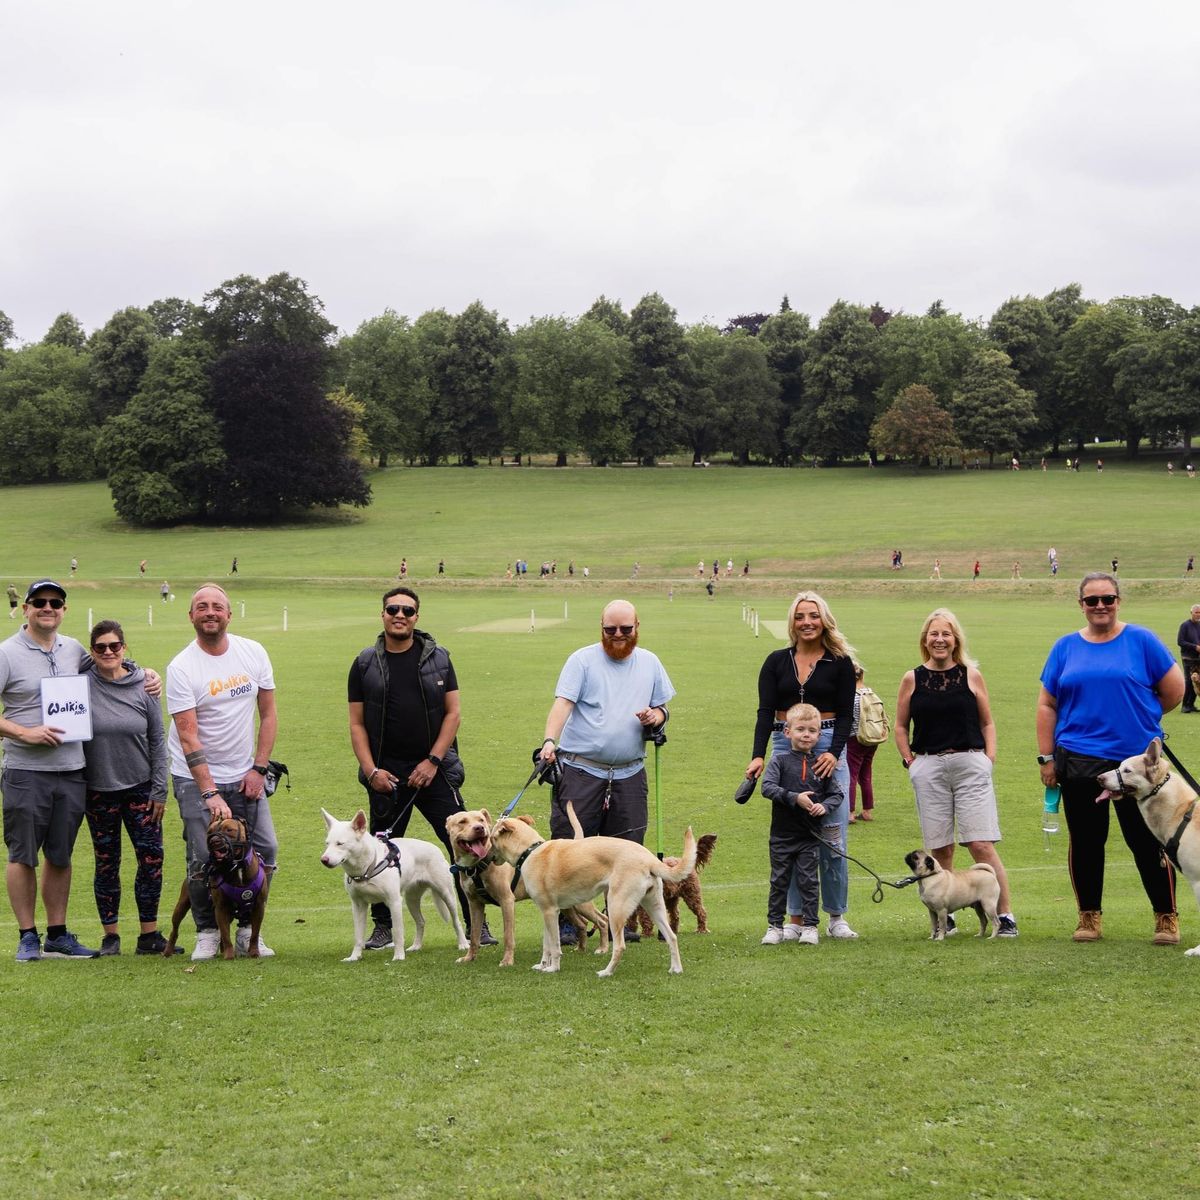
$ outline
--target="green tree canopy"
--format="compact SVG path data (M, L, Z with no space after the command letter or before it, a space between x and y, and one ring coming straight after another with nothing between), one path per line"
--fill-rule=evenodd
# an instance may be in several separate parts
M877 455L890 455L917 466L925 460L949 458L962 451L950 412L939 404L933 391L926 386L914 384L906 387L895 397L892 403L874 422L870 436L871 447Z

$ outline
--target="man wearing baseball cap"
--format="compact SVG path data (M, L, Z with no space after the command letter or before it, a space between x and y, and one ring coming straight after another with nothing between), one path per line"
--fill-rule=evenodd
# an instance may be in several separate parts
M85 811L84 754L81 742L63 743L61 729L42 723L41 679L79 673L88 655L81 643L58 632L66 611L66 591L58 582L46 578L30 584L22 609L26 623L11 637L0 643L0 736L3 740L2 790L7 892L19 929L18 962L42 958L96 958L99 952L86 948L65 925L71 879L71 853ZM44 856L41 878L42 900L46 913L47 935L43 946L35 925L38 853Z

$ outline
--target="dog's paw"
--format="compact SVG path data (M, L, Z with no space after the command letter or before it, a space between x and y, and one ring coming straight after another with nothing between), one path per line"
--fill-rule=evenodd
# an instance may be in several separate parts
M1189 949L1184 952L1185 956L1194 957L1200 957L1200 945L1196 946L1196 947Z
M512 957L506 957L501 959L499 966L502 967L511 967L514 965L514 961Z
M404 961L405 957L405 952L401 949L392 957L394 958L390 961L394 963Z
M683 970L682 966L676 967L672 965L668 969L669 974L682 974Z
M469 963L475 961L475 955L471 953L468 953L460 957L455 960L456 964ZM469 949L469 947L460 947L460 949Z
M342 960L344 962L350 963L360 961L362 957L361 951L357 950Z

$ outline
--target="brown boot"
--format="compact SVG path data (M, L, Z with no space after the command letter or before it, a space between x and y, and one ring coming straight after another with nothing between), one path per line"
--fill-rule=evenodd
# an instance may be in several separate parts
M1177 913L1155 913L1155 932L1151 942L1156 945L1178 945L1180 938Z
M1080 910L1078 924L1072 936L1075 942L1093 942L1101 939L1102 933L1102 916L1100 910Z

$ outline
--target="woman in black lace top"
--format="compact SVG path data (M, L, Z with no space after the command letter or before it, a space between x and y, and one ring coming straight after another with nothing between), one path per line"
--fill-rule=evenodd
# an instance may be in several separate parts
M928 616L921 631L920 646L923 663L904 675L897 700L895 740L914 789L923 842L944 869L951 870L956 842L965 846L975 862L990 864L1000 884L998 936L1016 937L1018 931L1011 910L1007 876L994 844L1001 839L992 775L996 749L996 733L985 682L975 662L968 656L963 631L952 611L939 608Z

